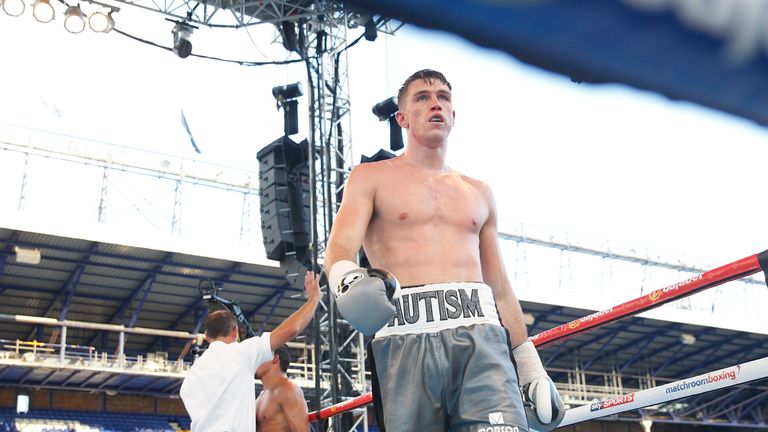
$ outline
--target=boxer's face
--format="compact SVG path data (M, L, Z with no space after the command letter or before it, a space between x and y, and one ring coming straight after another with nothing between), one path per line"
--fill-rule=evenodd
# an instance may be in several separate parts
M450 89L444 84L436 80L429 82L422 80L417 80L410 85L402 109L395 114L400 126L408 130L409 135L413 136L420 140L435 141L445 141L450 133L455 119L455 113L452 107L452 98Z

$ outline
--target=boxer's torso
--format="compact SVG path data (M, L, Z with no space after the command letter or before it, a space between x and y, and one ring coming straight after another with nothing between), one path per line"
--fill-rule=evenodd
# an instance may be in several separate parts
M364 238L364 249L373 267L384 268L396 275L402 286L461 281L483 281L479 249L479 233L489 216L490 206L484 184L449 169L442 171L429 170L409 163L400 158L376 164L369 172L375 183L373 213Z
M292 391L293 389L286 379L284 384L271 389L264 389L256 401L256 422L258 432L281 432L288 431L289 427L279 402L282 392Z

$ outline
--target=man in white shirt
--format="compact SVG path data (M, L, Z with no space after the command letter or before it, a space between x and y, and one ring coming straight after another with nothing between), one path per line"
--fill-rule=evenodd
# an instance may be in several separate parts
M207 319L205 336L210 346L190 369L181 387L180 394L192 422L191 426L192 432L255 432L255 401L254 374L260 365L272 359L274 350L296 336L311 322L320 298L319 277L308 271L304 281L308 300L273 331L238 342L238 326L235 318L229 311L223 310L210 313Z

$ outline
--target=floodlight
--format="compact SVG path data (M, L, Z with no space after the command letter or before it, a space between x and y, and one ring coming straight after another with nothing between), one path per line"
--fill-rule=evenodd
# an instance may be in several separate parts
M106 33L110 31L114 28L114 20L112 17L113 10L110 9L108 12L102 11L98 11L91 14L88 21L91 29L96 32Z
M174 37L174 46L173 51L181 58L186 58L192 53L192 45L189 39L194 29L194 27L185 23L177 22L172 32Z
M364 36L367 41L375 41L377 37L377 29L376 24L372 16L365 22L364 27Z
M381 121L387 120L389 122L390 130L390 149L393 151L398 151L404 147L402 136L402 131L400 126L395 119L395 115L398 110L398 106L395 97L391 97L374 105L372 109L373 114Z
M696 340L696 339L695 335L688 333L681 333L680 336L680 342L686 345L691 345L695 344Z
M67 31L71 33L78 33L82 32L85 28L85 16L80 8L79 4L78 6L69 6L65 13L65 19L64 26Z
M395 97L391 97L387 99L374 105L372 109L373 114L377 116L381 122L388 119L392 116L398 111L398 106Z
M23 14L25 10L25 3L21 0L0 0L3 9L7 15L12 16L19 16Z
M292 84L280 86L273 87L272 92L274 98L280 103L284 101L294 99L299 97L303 95L303 91L302 87L301 82L297 82Z
M297 98L303 95L301 81L296 83L280 86L273 87L272 94L276 101L276 105L278 110L282 107L284 112L284 132L286 136L292 135L298 133L298 103Z
M16 246L14 249L16 254L16 262L19 263L36 265L41 262L41 253L40 249L35 248L33 249L29 249Z
M27 414L29 410L30 400L30 396L27 394L18 394L17 397L16 414Z
M36 0L33 4L33 15L35 19L42 23L47 23L53 20L55 15L55 11L51 5L49 0Z

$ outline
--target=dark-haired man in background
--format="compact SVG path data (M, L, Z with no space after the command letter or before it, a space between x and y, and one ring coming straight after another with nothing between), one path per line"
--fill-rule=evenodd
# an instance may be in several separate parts
M180 395L192 421L191 428L193 432L254 432L256 427L254 375L259 366L274 359L273 351L295 337L311 322L320 298L319 278L308 271L305 278L306 302L276 328L270 332L238 342L238 327L234 315L225 309L208 314L205 336L210 345L188 372L180 390Z
M302 389L286 376L291 357L288 347L284 345L276 349L273 359L261 365L257 370L257 375L263 383L263 389L256 401L256 422L258 432L308 432L310 428L308 418L308 410Z

